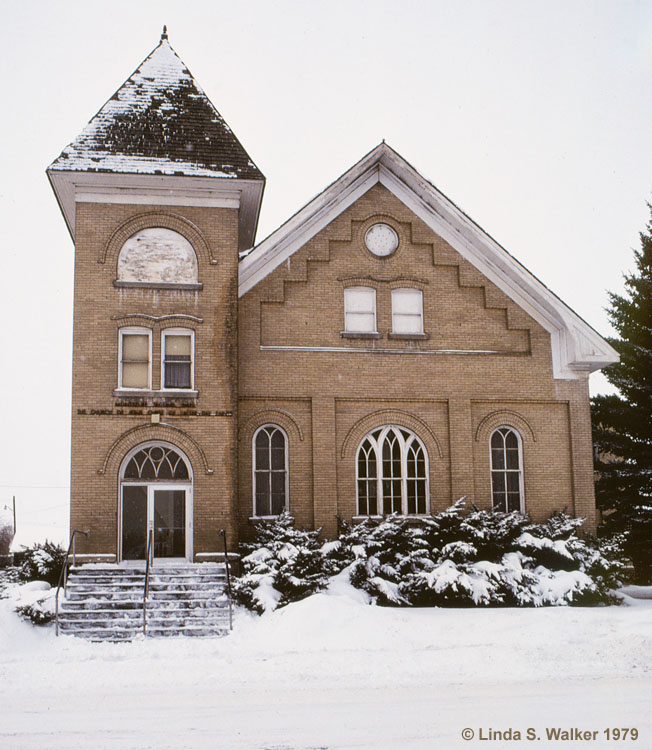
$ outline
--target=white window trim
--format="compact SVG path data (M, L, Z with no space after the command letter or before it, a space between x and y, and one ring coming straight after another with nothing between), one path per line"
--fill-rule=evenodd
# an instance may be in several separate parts
M265 423L256 429L252 438L251 445L252 486L252 513L251 520L270 520L278 518L278 515L256 515L256 453L255 448L257 435L265 428L271 428L278 429L284 437L285 445L284 458L285 456L285 499L284 510L286 511L290 508L289 497L289 442L287 433L280 425L272 423Z
M490 474L489 479L492 508L495 508L493 493L493 458L491 445L493 436L499 429L507 429L514 433L517 439L518 447L519 471L519 486L520 512L525 514L524 468L523 470L523 442L520 432L514 427L507 424L497 426L489 435L489 452ZM506 505L504 512L509 512ZM495 470L505 473L505 470L499 470ZM509 470L508 471L513 472L516 470Z
M423 297L423 291L413 287L398 287L393 289L392 290L392 333L402 335L418 335L423 334L425 329L424 322ZM409 291L419 295L420 305L420 310L418 314L420 321L420 331L411 332L397 331L395 325L395 315L406 317L417 317L417 313L402 313L396 311L395 298L394 296L396 292L403 292L405 291Z
M347 333L377 333L377 296L375 287L357 286L353 286L344 288L344 331ZM348 313L350 312L354 315L353 311L347 311L347 292L352 292L358 290L363 290L373 292L373 314L374 318L373 327L373 331L361 331L357 329L350 329L348 326Z
M376 518L381 518L385 515L382 511L384 507L384 499L382 493L382 452L381 447L384 439L390 430L399 430L398 434L401 451L401 515L411 518L427 517L430 513L429 457L425 444L414 431L400 425L391 424L373 428L363 437L358 446L355 456L356 504L356 514L353 519ZM408 444L401 434L401 430L409 433L412 437L410 444L415 441L420 445L424 453L425 465L425 490L426 508L423 514L416 513L410 514L407 510L407 452ZM374 515L360 513L359 480L359 468L358 459L360 450L367 438L372 442L376 455L377 478L377 505L381 513ZM379 429L383 429L376 440L371 434Z
M118 330L118 390L133 391L149 391L152 387L152 330L144 327L123 327ZM148 384L146 387L138 388L131 386L126 387L122 385L123 363L122 359L123 345L123 335L147 335L149 347L148 356L149 360L148 371Z
M173 392L182 394L195 391L195 333L194 329L184 328L165 328L161 332L160 369L160 377L161 391L168 392ZM190 389L173 387L169 388L165 388L165 338L169 335L189 335L191 339L190 379Z

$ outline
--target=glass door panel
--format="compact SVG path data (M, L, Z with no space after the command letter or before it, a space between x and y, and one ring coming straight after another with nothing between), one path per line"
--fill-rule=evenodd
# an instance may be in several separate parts
M122 559L127 560L144 560L146 556L148 512L148 487L143 485L125 485L123 487L122 549Z
M186 490L164 489L154 489L153 494L154 557L163 558L186 558Z

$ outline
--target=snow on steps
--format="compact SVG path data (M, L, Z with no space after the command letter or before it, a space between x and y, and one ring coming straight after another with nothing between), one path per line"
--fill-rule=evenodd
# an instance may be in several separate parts
M143 599L145 571L143 567L85 565L72 568L68 580L67 596L60 603L59 624L60 632L95 640L130 640L143 634ZM202 563L168 566L155 565L150 569L149 590L147 605L147 635L153 637L184 635L198 637L212 637L224 635L229 631L229 607L224 563Z

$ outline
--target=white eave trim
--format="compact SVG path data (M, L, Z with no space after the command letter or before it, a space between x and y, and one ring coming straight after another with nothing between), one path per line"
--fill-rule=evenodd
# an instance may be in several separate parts
M220 177L169 175L151 175L120 173L88 172L48 169L47 173L73 240L75 239L76 205L80 203L130 204L134 205L187 206L229 208L239 209L239 224L240 250L246 249L254 240L264 185L264 181L248 180Z
M551 334L554 378L573 379L617 361L619 355L604 339L523 266L387 145L382 143L250 252L240 263L239 297L244 295L378 182L382 184L467 260Z

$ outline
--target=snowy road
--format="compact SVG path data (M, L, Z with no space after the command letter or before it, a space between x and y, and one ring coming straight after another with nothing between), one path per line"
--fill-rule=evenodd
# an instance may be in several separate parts
M218 640L139 641L132 644L92 644L29 628L4 609L0 618L1 692L0 748L125 748L136 749L219 748L257 750L440 748L444 750L528 747L652 748L652 601L621 608L520 610L394 610L365 606L354 593L339 595L320 595L259 619L242 613L232 636ZM595 742L548 742L545 727L600 731ZM532 727L541 741L483 741L477 736L511 728L523 734ZM609 742L601 731L608 727L637 727L639 741ZM460 735L464 728L474 729L474 739L465 742Z

